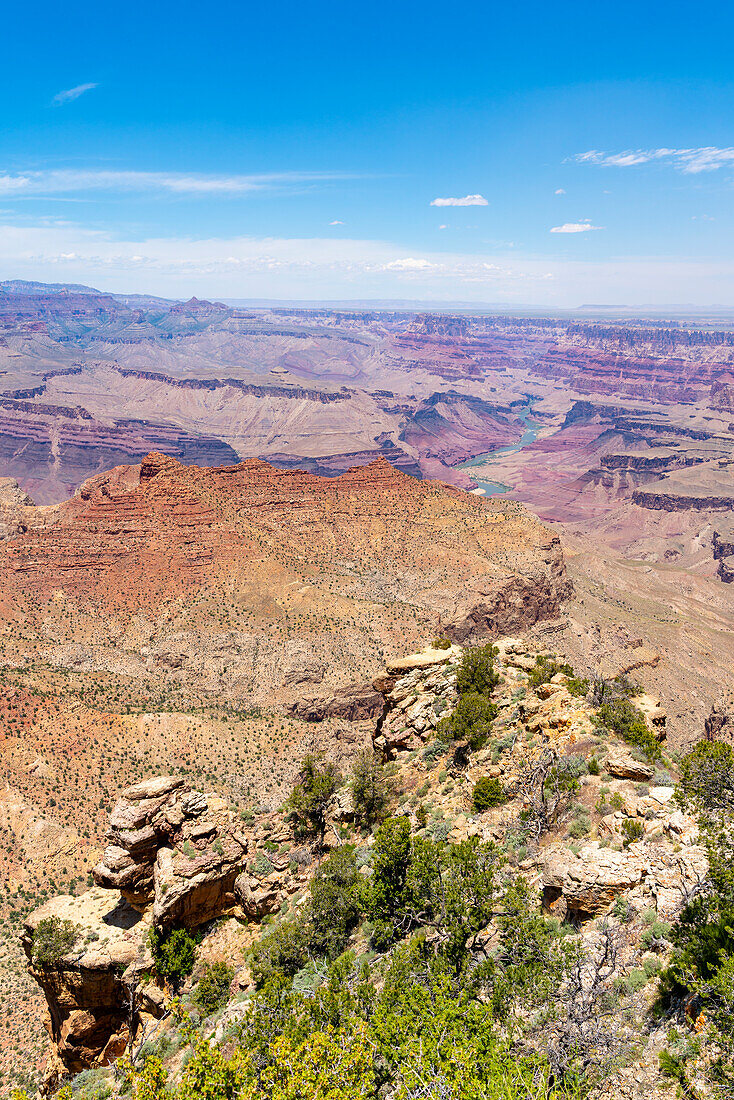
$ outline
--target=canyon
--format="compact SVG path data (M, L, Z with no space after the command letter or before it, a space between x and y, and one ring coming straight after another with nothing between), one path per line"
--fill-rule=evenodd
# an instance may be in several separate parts
M134 884L112 938L112 963L132 965L157 904L147 860L142 924L125 907L140 900L136 850L99 865L110 807L120 791L168 778L175 785L159 795L183 831L174 845L209 849L198 815L178 806L183 798L203 790L225 851L236 830L229 807L258 819L225 869L222 908L258 922L303 887L308 877L276 865L273 883L246 876L245 848L287 843L278 814L305 752L323 751L346 770L366 745L406 772L406 793L427 780L413 760L454 695L441 669L458 661L462 646L505 637L499 660L509 700L538 653L558 653L590 681L630 676L664 705L668 751L684 752L709 722L727 731L730 707L710 712L733 667L734 340L720 322L597 321L487 315L240 307L104 294L85 288L4 283L0 288L0 745L5 788L0 794L1 952L7 1029L0 1047L0 1069L11 1074L21 1050L41 1062L41 995L25 971L17 932L24 920L29 950L36 902L98 930L112 910L106 892ZM119 977L111 977L98 1000L53 1013L54 988L47 988L57 1053L77 1070L125 1045ZM550 692L522 710L520 731L584 744L593 733L589 707ZM548 899L577 907L574 855L564 848L546 868ZM583 858L600 881L644 882L638 862L606 858L594 849ZM681 841L667 804L645 805L674 847ZM634 793L612 753L608 767L635 816ZM156 1018L158 995L151 987L141 1020ZM91 939L83 969L98 972L99 952ZM466 834L466 791L451 809ZM405 658L432 638L448 648ZM484 497L476 482L499 482L505 491ZM488 757L470 779L499 766ZM172 904L181 883L172 871Z
M330 479L381 460L410 475L477 492L477 483L500 482L503 500L516 501L553 528L566 549L566 569L574 590L566 641L577 660L595 651L597 629L613 650L618 630L644 638L664 657L649 675L673 702L673 736L684 744L690 725L700 726L708 700L734 659L731 643L732 511L734 352L731 327L722 317L686 319L563 317L389 310L228 306L194 298L187 302L100 293L89 288L0 283L0 470L9 494L26 493L41 507L66 502L87 481L116 466L138 466L151 451L166 454L186 465L219 467L255 458L285 471L301 470ZM0 533L15 530L7 517L28 507L5 504ZM687 656L683 685L672 674L678 652ZM520 447L530 409L536 438ZM23 523L38 524L41 512L26 511Z

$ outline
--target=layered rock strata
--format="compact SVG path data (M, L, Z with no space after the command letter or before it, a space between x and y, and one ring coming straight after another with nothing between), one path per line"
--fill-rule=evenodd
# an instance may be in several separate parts
M248 824L217 795L193 790L181 777L157 777L126 788L110 815L107 849L93 873L96 887L80 895L55 897L29 916L23 940L31 974L44 991L48 1006L48 1028L57 1061L53 1081L86 1068L106 1064L118 1057L148 1019L161 1017L171 996L163 981L151 978L153 962L148 943L150 929L197 928L226 915L257 921L279 909L307 880L312 857L308 849L296 850L297 859L278 850L290 846L290 828L280 814L265 814ZM74 938L55 959L40 961L37 948L39 926L52 920L63 922Z
M361 666L365 677L376 671L375 651L433 630L462 641L478 635L507 633L557 615L570 589L559 539L516 503L487 504L457 489L407 476L382 459L331 479L278 469L257 460L217 468L186 467L167 455L149 454L139 467L121 467L89 479L70 502L51 508L8 505L9 538L0 544L0 581L4 597L0 612L15 620L30 620L41 635L41 653L53 663L144 675L148 672L179 678L196 677L233 695L280 702L306 718L371 715L378 701L365 687L343 690L348 667ZM288 646L303 639L320 689L305 691L289 668ZM59 608L73 606L73 623Z

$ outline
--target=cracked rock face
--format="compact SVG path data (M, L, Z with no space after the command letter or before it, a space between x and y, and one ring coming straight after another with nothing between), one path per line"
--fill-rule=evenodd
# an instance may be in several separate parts
M92 1066L106 1064L122 1053L131 1034L129 972L142 957L150 965L145 946L151 922L117 896L111 896L107 890L95 888L77 897L65 895L51 899L27 918L22 941L29 963L29 972L42 988L48 1005L47 1029L55 1049L57 1077L65 1071L77 1072ZM34 957L34 937L40 923L53 918L70 922L77 938L65 955L50 965L43 965Z
M153 919L162 927L176 923L194 927L224 912L235 903L233 885L247 854L248 840L238 821L220 797L191 790L180 777L158 777L126 789L111 814L108 836L110 843L93 874L98 885L119 890L129 905L142 910L152 904Z
M398 752L413 750L432 738L433 731L443 715L453 708L456 698L456 667L462 651L457 647L444 650L429 650L391 661L383 674L374 681L374 686L384 697L384 712L374 743L375 748L388 759L393 759Z
M30 973L43 990L49 1009L48 1029L53 1045L54 1070L48 1081L55 1086L65 1073L108 1064L120 1055L147 1019L161 1017L170 996L162 979L151 978L153 963L148 940L150 928L195 927L228 914L255 921L281 908L286 901L303 889L310 875L311 854L307 848L291 848L291 829L279 814L262 815L248 826L218 795L192 790L181 777L156 777L125 789L110 815L109 845L93 873L97 886L78 896L55 897L27 918L23 941ZM71 923L75 940L66 954L48 963L40 963L34 954L34 938L40 922L52 918Z
M608 910L618 896L624 894L631 903L654 906L660 915L675 917L683 907L692 890L705 876L708 866L705 851L693 842L695 835L695 823L681 814L669 815L663 810L660 838L652 836L621 851L605 847L598 841L588 842L576 855L566 848L548 849L542 864L543 905L546 910L562 917L566 915L578 922L597 916ZM687 846L675 853L661 835L665 832L674 840L682 839Z

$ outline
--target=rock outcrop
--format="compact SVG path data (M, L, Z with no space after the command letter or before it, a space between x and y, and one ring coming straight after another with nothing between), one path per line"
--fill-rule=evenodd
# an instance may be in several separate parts
M136 996L134 992L139 976L139 963L151 963L145 944L151 923L120 897L102 889L95 888L78 897L64 896L53 898L30 915L25 924L23 943L29 962L29 971L45 993L48 1007L47 1028L57 1057L50 1081L57 1081L66 1072L74 1073L93 1066L106 1064L122 1053L130 1037L135 1015ZM53 920L70 923L74 940L73 945L53 961L42 963L37 957L35 941L40 925ZM148 995L140 1000L138 1009L158 1016L164 999L161 989L152 984Z
M374 681L374 686L384 696L385 706L384 713L378 722L373 745L386 759L393 759L397 753L415 749L428 740L443 715L449 712L456 700L456 668L462 652L458 647L453 646L449 649L430 650L395 659L388 663L385 672Z
M358 721L376 717L382 710L382 697L370 683L350 685L325 694L305 694L286 707L287 712L295 717L311 721L320 721L328 717L344 719L350 721Z
M712 706L710 714L705 721L705 738L711 741L720 740L734 748L734 689L728 689L723 692Z
M541 870L544 908L558 916L579 923L605 913L620 895L639 908L652 906L661 917L676 917L686 903L691 892L703 879L708 868L705 850L692 842L696 834L693 819L674 820L669 812L661 807L659 836L636 843L621 851L605 846L599 841L590 841L575 854L567 848L552 847L544 853ZM666 843L663 834L666 830L670 835L670 841ZM687 846L679 851L681 839Z
M291 830L280 814L263 814L247 823L217 795L193 790L181 777L151 778L126 789L110 815L109 845L93 873L97 885L81 895L54 898L28 917L23 939L31 974L45 992L49 1012L48 1028L57 1061L54 1079L114 1060L149 1017L159 1018L170 996L163 981L150 978L154 963L147 943L151 926L166 932L173 927L197 928L226 915L256 921L277 910L306 883L313 858L307 847L291 849ZM61 922L72 938L53 959L39 960L37 935L51 920Z
M110 816L109 845L93 873L97 885L118 890L130 905L145 910L152 904L153 919L160 926L179 924L194 927L226 911L234 902L233 885L247 854L249 841L239 822L220 797L191 790L179 777L162 777L142 782L125 790Z

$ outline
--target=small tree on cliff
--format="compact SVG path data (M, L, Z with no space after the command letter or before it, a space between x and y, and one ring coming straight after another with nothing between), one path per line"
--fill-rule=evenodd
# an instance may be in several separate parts
M306 754L302 762L298 778L286 805L296 833L302 835L312 835L323 837L325 826L325 813L326 805L339 784L340 776L334 764L324 759L321 754Z
M374 752L365 751L359 755L354 765L351 784L355 815L360 823L367 824L382 820L386 815L390 797L389 785L379 758Z
M475 692L484 695L490 695L492 691L499 681L499 676L494 667L495 650L491 643L480 646L468 648L464 651L457 672L456 688L459 695L471 692Z

